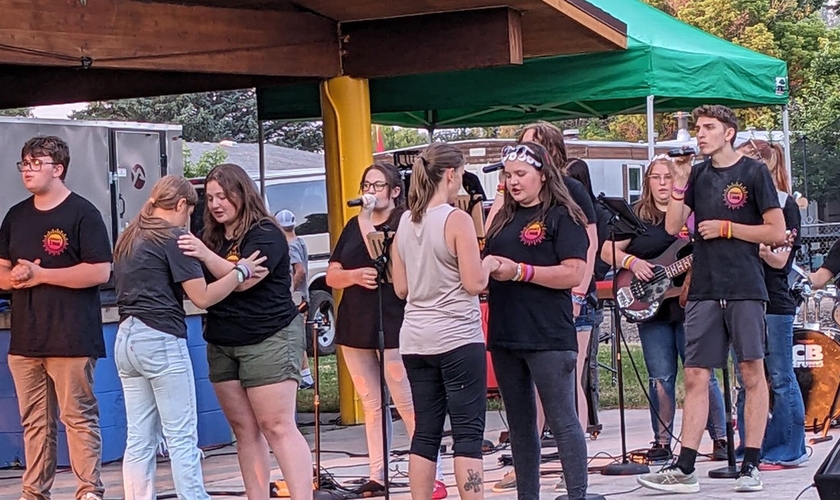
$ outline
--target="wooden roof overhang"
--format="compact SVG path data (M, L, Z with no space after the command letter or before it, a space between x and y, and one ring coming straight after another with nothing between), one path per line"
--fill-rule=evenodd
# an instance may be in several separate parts
M367 78L518 64L527 58L625 49L627 26L582 0L100 0L6 0L0 20L0 108L265 86L346 75Z

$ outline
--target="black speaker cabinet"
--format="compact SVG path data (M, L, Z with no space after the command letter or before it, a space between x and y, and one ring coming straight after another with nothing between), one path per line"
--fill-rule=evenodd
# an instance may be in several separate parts
M814 482L821 500L840 500L840 442L839 440L824 461L814 476Z

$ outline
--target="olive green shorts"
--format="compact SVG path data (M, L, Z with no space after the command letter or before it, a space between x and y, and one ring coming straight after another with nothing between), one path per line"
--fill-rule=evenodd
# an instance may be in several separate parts
M243 388L259 387L294 379L299 384L301 380L302 357L305 351L304 321L300 315L296 315L295 319L287 326L258 344L243 346L220 346L207 343L207 355L209 367L209 379L213 383L239 380Z

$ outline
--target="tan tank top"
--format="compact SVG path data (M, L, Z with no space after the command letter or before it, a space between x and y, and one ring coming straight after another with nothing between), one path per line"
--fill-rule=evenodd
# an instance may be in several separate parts
M447 204L429 208L419 223L411 222L411 212L407 211L402 215L398 232L398 251L405 264L408 287L407 303L400 335L400 353L405 354L415 354L428 355L441 354L470 343L484 343L478 297L468 294L461 283L457 257L447 247L444 232L446 220L455 208Z

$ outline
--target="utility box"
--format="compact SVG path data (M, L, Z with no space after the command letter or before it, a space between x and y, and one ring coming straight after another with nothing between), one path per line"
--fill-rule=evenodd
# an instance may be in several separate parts
M149 197L153 186L161 177L168 174L183 175L184 167L181 133L183 127L176 125L136 123L129 122L57 120L22 118L0 118L0 219L4 216L12 206L31 195L24 187L15 163L21 160L21 150L26 141L37 136L58 136L68 143L70 151L70 160L67 172L66 183L71 190L86 198L98 208L106 224L112 244Z

